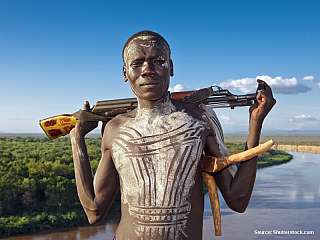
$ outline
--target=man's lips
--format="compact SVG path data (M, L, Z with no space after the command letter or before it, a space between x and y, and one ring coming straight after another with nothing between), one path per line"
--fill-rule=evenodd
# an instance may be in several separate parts
M144 82L146 83L141 83L140 86L154 86L160 84L157 82Z

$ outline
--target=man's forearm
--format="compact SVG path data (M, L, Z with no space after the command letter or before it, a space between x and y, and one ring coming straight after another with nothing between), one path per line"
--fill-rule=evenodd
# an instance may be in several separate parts
M244 192L246 194L250 194L250 197L252 191L255 179L257 168L257 157L256 157L247 161L240 163L237 173L233 182L236 182L240 180L242 186L241 188ZM249 125L249 129L247 141L246 145L245 150L250 149L259 145L260 134L262 126L262 123L258 121L254 120L251 119Z
M259 145L260 135L262 127L262 122L259 121L255 119L250 119L248 135L246 145L246 149L250 149Z
M74 166L76 183L79 197L82 204L85 208L92 210L96 208L94 201L95 195L94 197L93 182L93 173L91 168L89 156L87 150L85 143L84 137L75 129L71 133L70 138L71 136L71 141L73 154Z
M229 206L236 211L241 212L245 211L246 208L249 203L254 185L255 180L256 176L257 166L257 157L249 160L241 163L235 176L232 182L230 190L232 198L230 200ZM249 125L249 129L246 147L246 149L250 149L259 145L260 134L262 126L262 123L251 119Z

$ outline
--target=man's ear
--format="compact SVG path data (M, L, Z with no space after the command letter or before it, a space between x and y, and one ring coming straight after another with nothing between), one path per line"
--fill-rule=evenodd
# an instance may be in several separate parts
M170 60L170 76L174 76L173 66L173 62L171 58Z
M125 83L126 82L128 81L126 70L126 66L124 63L122 71L123 75L123 79Z

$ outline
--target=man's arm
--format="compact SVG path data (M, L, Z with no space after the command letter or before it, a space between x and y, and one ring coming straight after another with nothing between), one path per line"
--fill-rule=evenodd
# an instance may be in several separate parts
M230 173L227 168L226 168L214 175L217 184L228 206L235 211L240 212L244 212L250 200L255 180L257 168L257 157L245 162L242 162L234 177ZM254 105L250 109L250 118L249 129L246 148L249 149L259 145L259 139L263 121L276 102L272 94L271 88L266 85L266 89L259 92L257 96L257 100ZM207 144L205 150L207 155L216 156L221 156L221 152L219 152L218 145L215 138L210 135L207 140Z
M90 159L86 147L84 138L87 133L91 131L97 126L97 122L91 122L79 121L74 129L70 133L73 154L75 175L78 194L81 203L91 224L95 224L103 219L110 207L119 188L119 178L111 157L111 154L109 149L105 147L107 145L105 141L106 137L103 138L102 145L102 157L101 159L95 175L93 174L90 163ZM85 109L90 108L88 102L85 106Z

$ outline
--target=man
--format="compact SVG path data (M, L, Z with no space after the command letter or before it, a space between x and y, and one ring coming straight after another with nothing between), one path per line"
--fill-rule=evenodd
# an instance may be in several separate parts
M220 124L215 114L210 108L198 103L186 103L170 99L167 91L169 86L170 76L173 76L173 63L170 57L170 47L163 37L156 33L148 31L142 31L132 36L127 42L123 50L123 76L125 81L129 81L131 88L138 100L138 107L133 111L117 116L106 125L102 141L102 157L95 175L93 175L84 140L85 135L98 125L94 122L79 121L71 133L76 181L79 197L90 223L94 224L102 220L110 207L119 187L121 191L121 206L122 216L116 235L116 239L202 239L203 210L204 206L202 182L202 166L201 157L204 150L206 155L218 157L229 154L223 142L223 136ZM250 199L255 179L257 164L257 158L242 163L237 171L234 166L225 168L214 175L217 184L226 202L231 209L240 212L245 211ZM250 109L250 120L247 147L251 148L259 145L259 137L264 119L275 103L271 89L267 86L265 90L261 90L257 96L257 101ZM86 102L84 107L88 110L90 105Z

